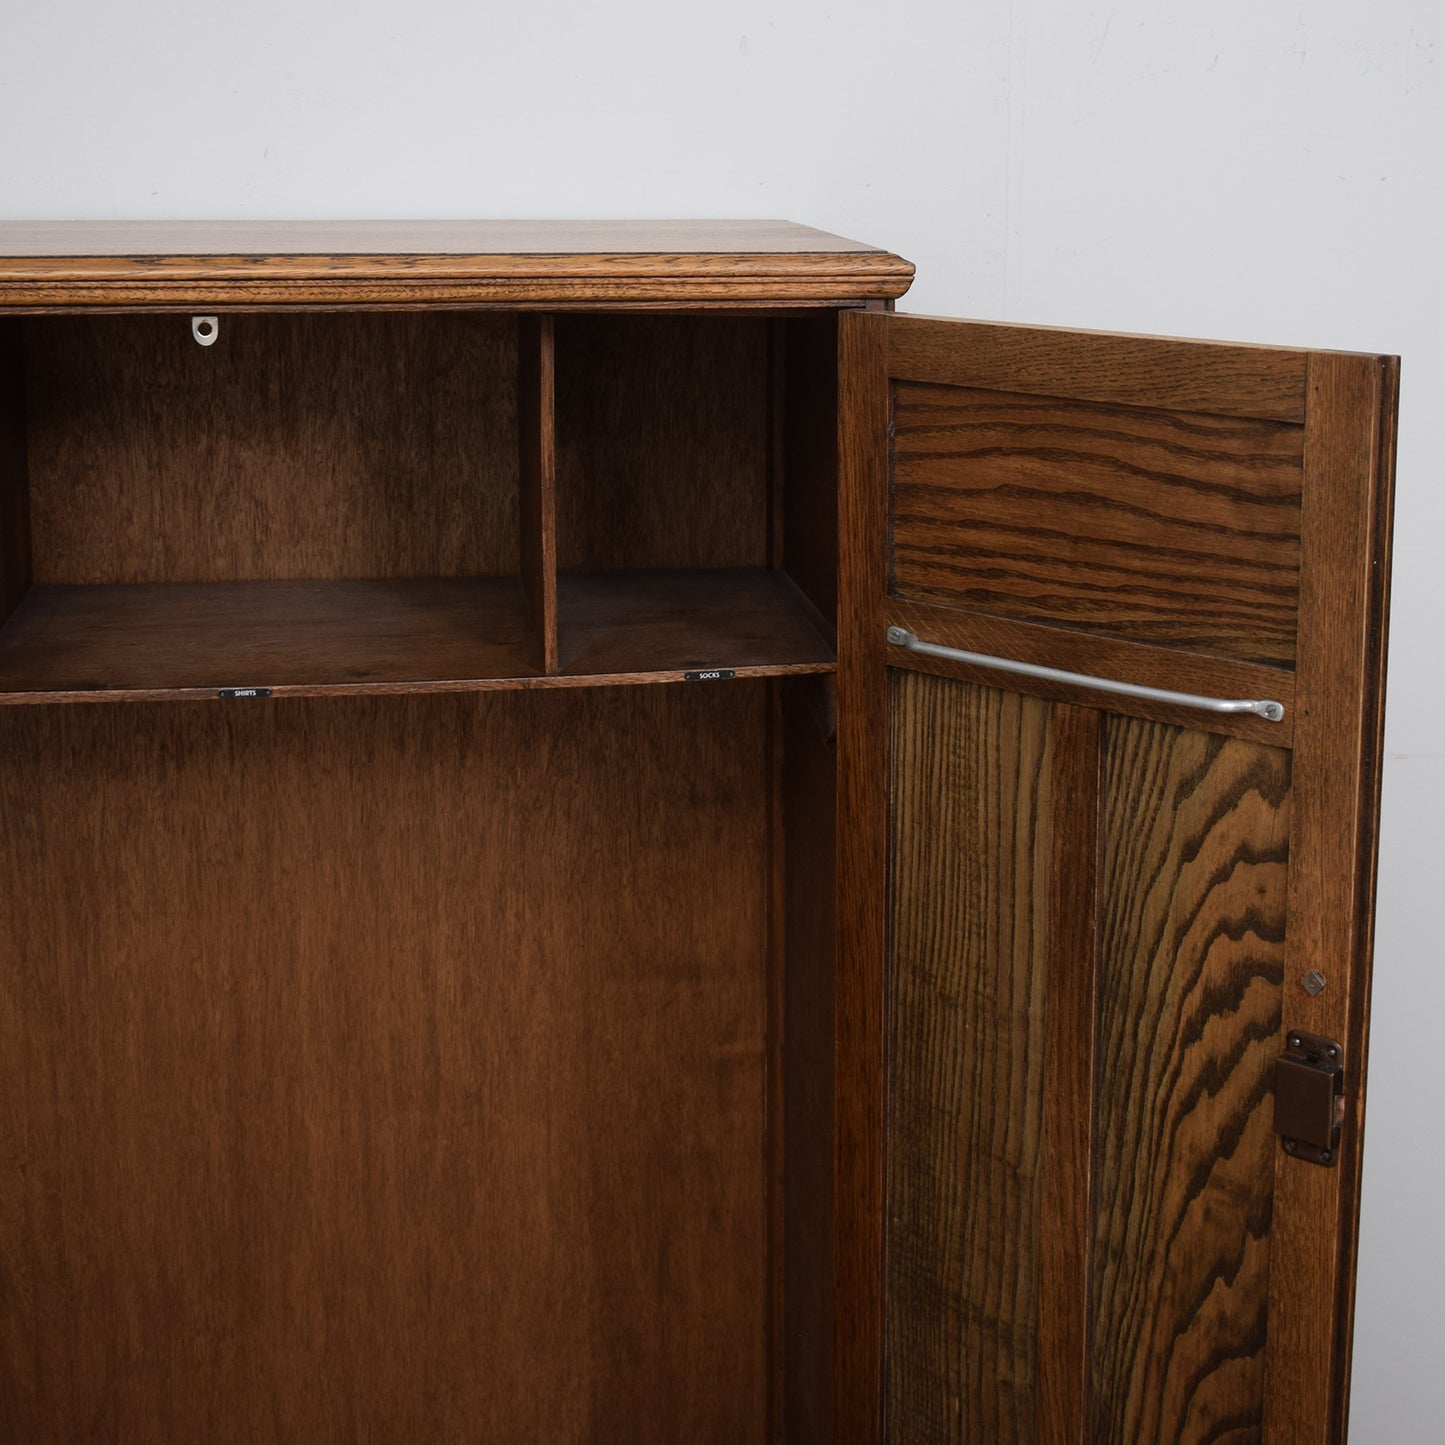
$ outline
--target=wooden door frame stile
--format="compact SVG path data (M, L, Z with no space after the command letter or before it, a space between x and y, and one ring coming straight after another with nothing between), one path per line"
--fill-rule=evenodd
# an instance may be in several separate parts
M1388 546L1393 504L1393 440L1399 364L1392 359L1321 352L1311 356L1307 382L1302 567L1293 774L1284 1026L1343 1041L1346 1052L1346 1115L1339 1168L1303 1167L1282 1149L1276 1155L1269 1314L1272 1344L1266 1356L1265 1439L1268 1445L1333 1445L1346 1437L1361 1162L1384 700L1384 667L1389 585ZM1299 982L1312 969L1324 973L1326 988L1314 997Z

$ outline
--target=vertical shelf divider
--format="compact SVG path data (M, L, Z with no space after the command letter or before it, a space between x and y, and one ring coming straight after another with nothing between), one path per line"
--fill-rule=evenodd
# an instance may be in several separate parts
M523 585L540 645L543 672L551 677L559 672L557 582L555 352L553 316L524 313L518 321L518 397L520 560Z

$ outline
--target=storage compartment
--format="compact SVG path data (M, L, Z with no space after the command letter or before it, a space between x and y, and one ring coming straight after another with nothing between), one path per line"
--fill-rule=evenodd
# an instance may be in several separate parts
M7 1006L0 1013L0 1119L27 1178L0 1191L0 1222L15 1323L53 1359L44 1387L10 1373L6 1414L31 1440L76 1438L107 1411L116 1436L155 1439L312 1439L380 1420L400 1438L619 1439L662 1442L766 1439L769 1372L785 1358L772 1292L783 1285L781 1093L774 1095L783 988L782 835L774 821L774 692L755 681L731 686L592 690L481 697L280 700L261 706L138 703L126 709L31 708L0 713L0 810L31 819L0 843ZM827 808L808 821L813 838L827 837Z
M560 664L564 674L729 669L829 670L832 597L826 618L786 572L787 527L783 511L786 439L812 417L788 379L787 341L802 325L763 318L602 316L559 317L556 325ZM828 544L829 511L810 519ZM805 490L809 473L800 467L798 487Z
M5 624L0 631L0 702L202 696L241 689L299 694L450 690L679 678L695 670L764 676L832 670L831 625L786 573L783 456L789 431L812 424L807 404L789 419L785 338L801 321L713 318L358 312L223 314L213 343L200 346L185 315L30 317L0 330L0 496Z

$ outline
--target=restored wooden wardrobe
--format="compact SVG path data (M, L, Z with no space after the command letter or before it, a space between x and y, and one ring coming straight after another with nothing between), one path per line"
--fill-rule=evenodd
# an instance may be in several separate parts
M0 1366L0 1439L19 1441L981 1442L1337 1442L1345 1429L1364 1084L1396 373L1394 360L891 315L913 272L899 257L790 224L3 224L0 228Z

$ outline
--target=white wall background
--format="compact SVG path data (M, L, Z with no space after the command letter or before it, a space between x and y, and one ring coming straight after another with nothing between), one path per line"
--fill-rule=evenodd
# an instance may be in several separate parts
M1068 0L813 0L809 3L541 0L529 5L379 0L4 0L0 15L0 217L786 216L892 248L918 262L919 278L903 309L989 318L1395 352L1404 355L1395 590L1366 1179L1354 1385L1354 1438L1366 1445L1434 1445L1445 1436L1445 1251L1436 1219L1445 1166L1429 1074L1445 1004L1436 908L1445 803L1445 680L1436 624L1445 607L1445 497L1437 463L1445 448L1445 10L1420 0L1086 4Z

